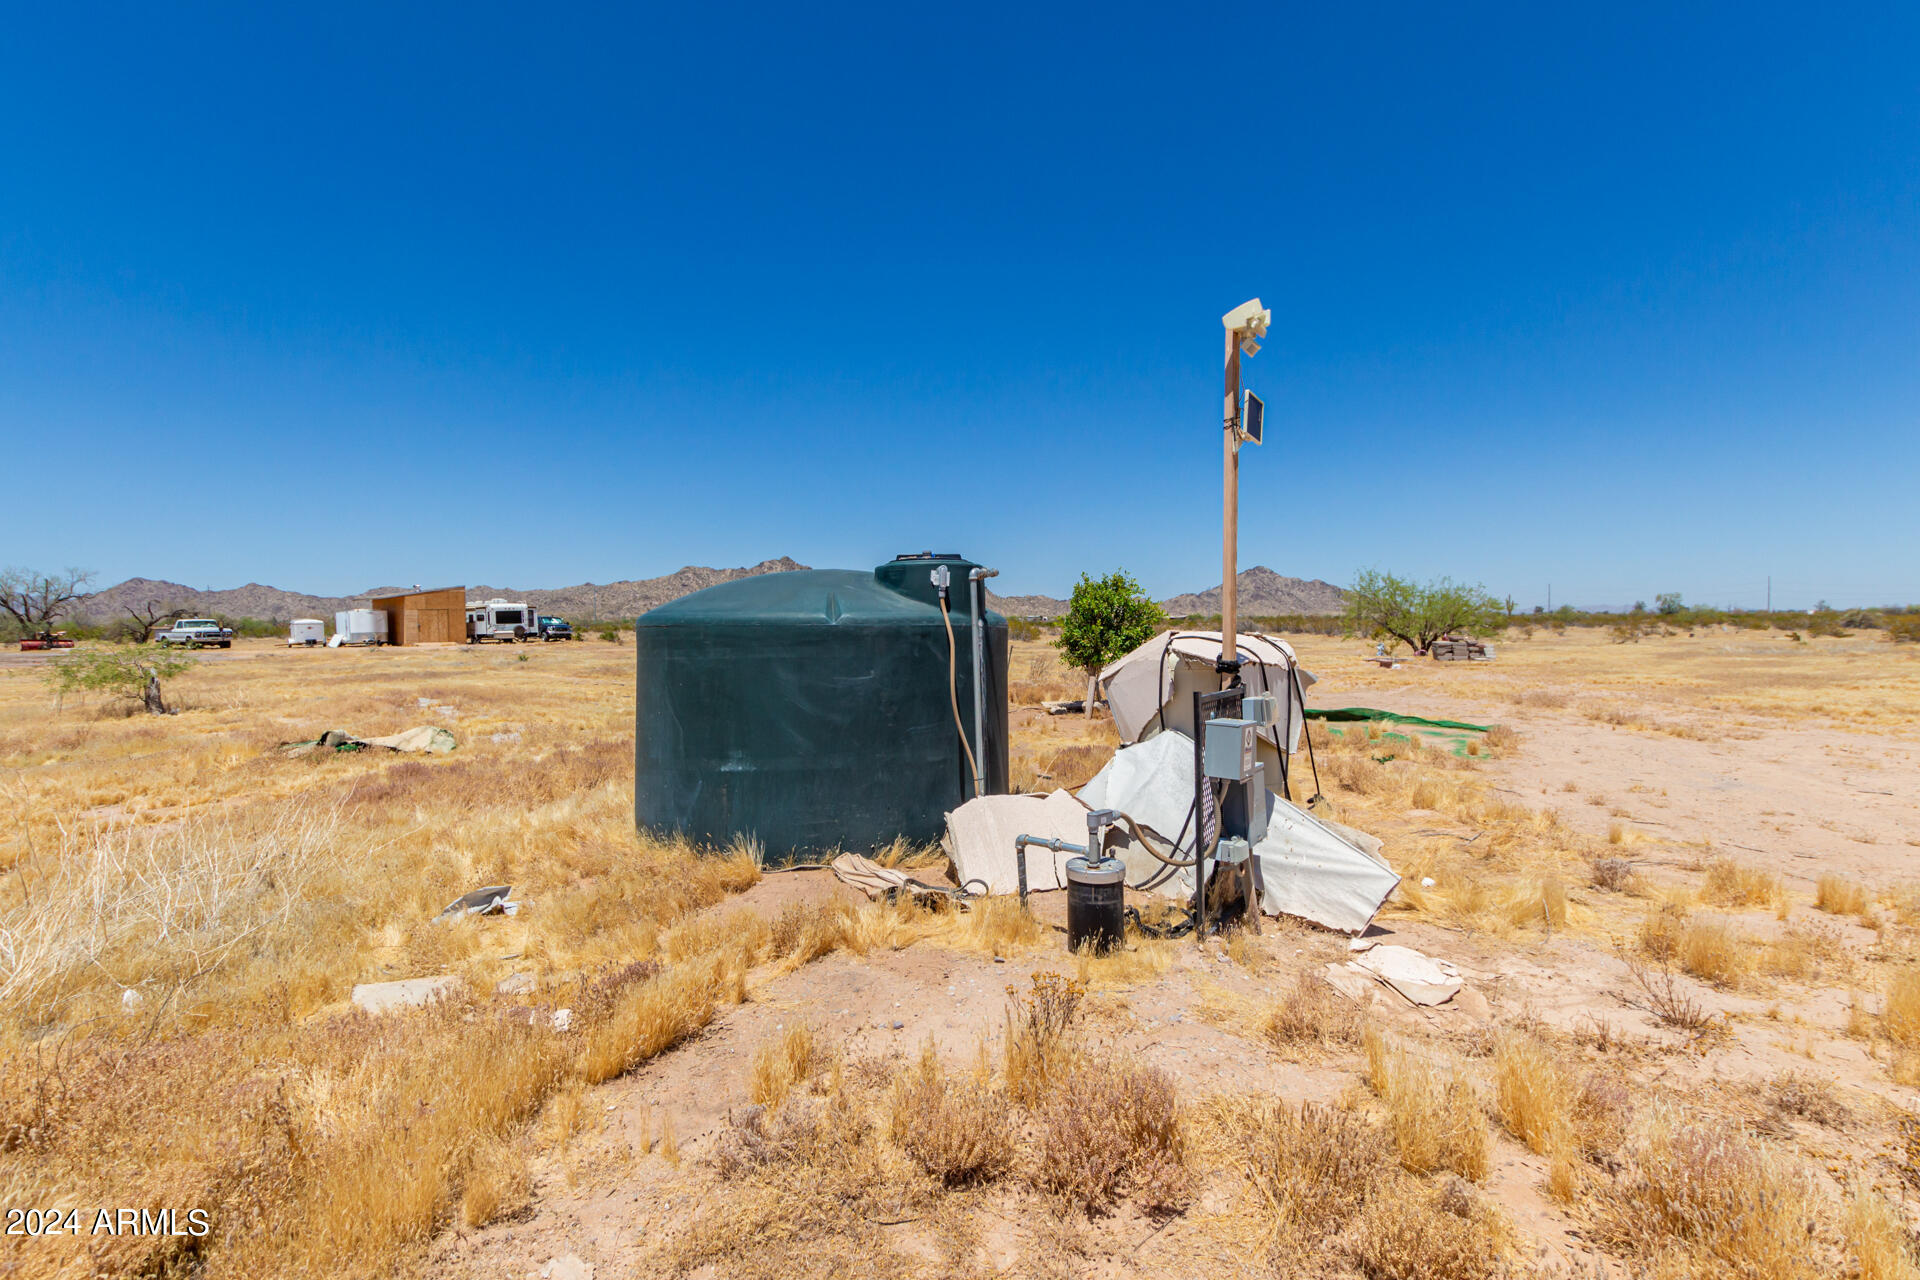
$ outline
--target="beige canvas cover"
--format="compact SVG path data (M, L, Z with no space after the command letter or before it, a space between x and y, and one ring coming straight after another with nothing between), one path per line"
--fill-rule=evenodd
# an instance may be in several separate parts
M948 814L942 845L953 863L955 878L969 894L1009 894L1017 892L1018 874L1014 845L1021 834L1085 845L1087 807L1063 789L1045 796L1011 795L976 797ZM1074 855L1033 846L1026 850L1029 891L1046 891L1065 887L1064 864Z
M1191 737L1194 733L1192 694L1217 690L1221 681L1213 666L1222 653L1221 632L1172 631L1159 635L1103 668L1098 676L1123 743L1137 743L1168 728ZM1298 669L1294 652L1284 641L1257 633L1236 636L1236 648L1242 662L1241 678L1248 694L1274 694L1283 709L1279 728L1261 735L1267 746L1261 754L1269 766L1269 779L1278 782L1278 745L1284 743L1289 753L1298 750L1304 719L1302 702L1291 675L1297 670L1301 692L1316 681L1311 673Z

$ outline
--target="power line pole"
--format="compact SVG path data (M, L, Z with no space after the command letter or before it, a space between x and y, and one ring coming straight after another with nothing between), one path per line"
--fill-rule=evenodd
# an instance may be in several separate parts
M1240 388L1240 364L1239 335L1230 327L1225 333L1223 504L1223 561L1221 658L1230 661L1237 655L1237 544L1238 442L1236 433Z

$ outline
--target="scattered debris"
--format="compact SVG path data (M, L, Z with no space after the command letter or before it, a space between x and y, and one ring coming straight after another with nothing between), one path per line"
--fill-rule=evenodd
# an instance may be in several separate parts
M355 985L350 999L355 1006L373 1014L381 1014L397 1009L423 1006L452 993L460 987L460 978L450 975Z
M581 1259L576 1255L570 1253L550 1259L541 1269L539 1273L540 1280L594 1280L595 1270L593 1265Z
M1491 661L1494 657L1494 651L1484 643L1460 638L1444 638L1433 643L1429 651L1433 659L1440 661Z
M1075 699L1073 700L1045 700L1041 705L1049 715L1084 714L1086 709L1085 699ZM1098 698L1095 703L1096 708L1108 707L1108 701Z
M515 915L522 904L508 901L512 885L497 885L474 890L454 900L434 918L435 922L472 915L502 914Z
M897 901L903 892L924 905L935 898L942 903L964 898L966 893L943 886L927 884L893 868L888 868L857 854L840 854L829 865L835 876L843 882L862 891L871 899L885 898L889 902Z
M400 752L448 753L456 749L457 741L448 729L432 726L419 726L397 734L371 738L362 738L340 730L328 730L315 739L280 744L280 750L286 755L301 755L315 750L330 749L342 752L359 751L373 746Z
M1441 1004L1453 998L1464 986L1454 965L1447 961L1437 960L1411 948L1395 944L1376 945L1360 938L1352 946L1362 954L1345 967L1378 979L1414 1004L1428 1006Z
M565 1032L571 1030L572 1020L571 1008L564 1007L554 1011L551 1020L552 1028L557 1032Z
M1328 983L1343 995L1354 1001L1364 1001L1374 988L1375 981L1372 975L1351 964L1329 962L1324 967L1324 975Z
M537 989L537 981L531 973L522 971L513 974L497 983L495 989L496 994L512 996L517 995L530 994Z

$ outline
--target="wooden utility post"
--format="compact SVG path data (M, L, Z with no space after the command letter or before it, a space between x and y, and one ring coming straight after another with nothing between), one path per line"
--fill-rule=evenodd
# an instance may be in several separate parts
M1240 391L1240 334L1229 328L1225 336L1225 354L1223 432L1223 578L1221 594L1222 659L1230 660L1237 656L1237 568L1238 422Z

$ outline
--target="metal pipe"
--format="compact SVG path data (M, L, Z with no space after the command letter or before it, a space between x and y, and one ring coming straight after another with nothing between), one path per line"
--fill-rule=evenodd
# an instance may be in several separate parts
M985 647L986 579L997 575L997 569L975 567L970 573L972 620L974 713L974 748L976 755L975 796L986 794L986 777L991 772L990 759L984 734L985 700Z
M1036 837L1022 834L1016 836L1015 845L1019 899L1023 909L1028 905L1028 880L1025 850L1030 845L1038 845L1054 852L1068 852L1088 857L1088 848L1053 838Z

